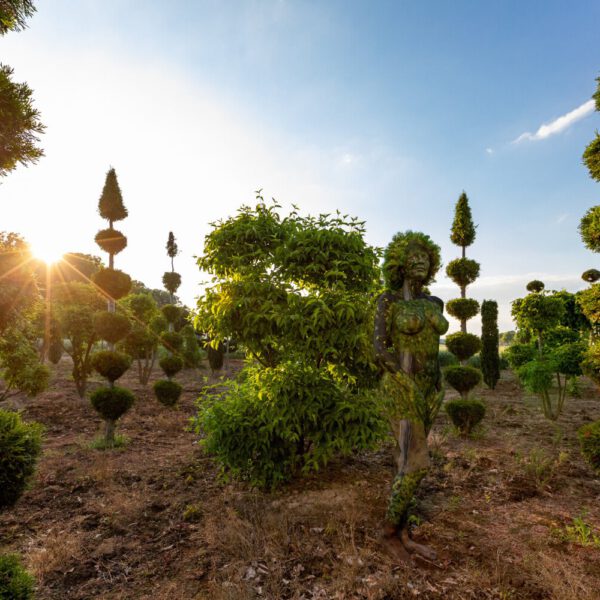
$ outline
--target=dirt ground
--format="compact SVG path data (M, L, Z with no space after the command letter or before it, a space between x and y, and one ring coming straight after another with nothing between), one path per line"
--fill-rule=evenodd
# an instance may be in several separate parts
M37 580L39 599L298 599L587 599L600 598L600 548L593 545L592 531L600 537L600 481L582 460L575 437L577 426L600 418L600 397L590 383L582 382L582 399L570 399L557 426L544 419L534 398L524 396L510 373L505 372L495 391L480 390L488 409L482 430L467 440L454 435L443 412L437 419L430 442L435 465L420 489L414 522L413 538L438 550L439 560L397 564L382 551L379 534L393 472L390 447L335 462L319 473L272 494L250 490L241 484L221 482L218 466L202 452L195 434L186 430L208 371L188 371L176 377L185 387L179 409L165 409L135 381L133 370L120 383L135 390L139 401L117 428L130 442L122 449L100 452L89 447L102 422L87 402L79 399L69 378L69 363L65 358L55 371L49 391L32 400L16 397L26 419L41 421L46 427L44 449L34 483L14 508L0 515L0 549L18 552Z

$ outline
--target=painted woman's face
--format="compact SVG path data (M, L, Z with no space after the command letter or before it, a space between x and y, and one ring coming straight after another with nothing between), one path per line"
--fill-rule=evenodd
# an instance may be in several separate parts
M420 281L424 281L429 273L430 261L427 252L418 248L415 248L409 252L406 260L405 269L405 278Z

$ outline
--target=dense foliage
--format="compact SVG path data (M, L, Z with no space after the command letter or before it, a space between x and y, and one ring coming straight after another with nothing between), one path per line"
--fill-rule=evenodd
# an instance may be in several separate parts
M463 435L469 435L477 425L481 422L485 415L486 411L485 404L479 400L473 399L456 399L450 401L445 404L445 409L453 424L459 431Z
M134 394L128 389L114 386L116 387L103 387L96 390L90 394L91 403L94 408L102 417L106 421L113 424L133 406L135 399Z
M583 426L578 431L578 437L580 444L581 451L584 457L598 475L600 472L600 420Z
M12 506L19 498L25 490L34 472L36 462L41 452L41 440L43 428L40 424L33 422L29 423L22 420L18 413L0 410L0 510Z
M101 376L106 378L112 384L117 380L130 368L132 361L130 356L121 352L108 350L104 350L93 353L91 361L93 369L98 372Z
M182 392L182 387L178 382L170 380L157 380L153 387L154 393L161 404L171 407L176 405Z
M374 403L364 391L377 380L370 360L372 311L369 297L377 279L377 253L365 243L363 222L339 214L305 218L295 212L282 219L277 204L266 205L260 197L256 208L242 207L236 216L215 224L206 238L204 254L197 264L214 275L213 282L198 303L196 327L207 334L214 348L230 337L239 341L256 361L225 395L201 410L197 424L206 432L205 446L233 473L259 484L272 485L290 477L297 469L316 468L334 452L365 444L373 438L380 423ZM316 424L327 425L317 430Z
M495 389L496 384L500 377L499 333L498 326L498 303L492 300L484 300L481 307L482 323L481 350L481 368L484 381L489 388Z

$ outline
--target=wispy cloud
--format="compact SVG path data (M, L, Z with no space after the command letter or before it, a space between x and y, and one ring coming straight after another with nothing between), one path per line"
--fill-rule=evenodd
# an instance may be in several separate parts
M485 151L488 155L491 155L495 152L494 151L492 148L488 147Z
M580 106L548 123L542 124L535 133L525 132L513 141L513 143L519 143L525 141L529 141L542 140L565 130L578 121L584 118L593 112L595 105L594 100L588 100Z
M556 223L559 224L563 223L569 216L569 213L563 213L558 216L556 220Z

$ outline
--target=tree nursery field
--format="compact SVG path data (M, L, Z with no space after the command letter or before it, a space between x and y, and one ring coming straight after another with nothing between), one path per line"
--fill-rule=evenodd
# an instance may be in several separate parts
M416 559L418 567L398 563L385 552L380 539L380 524L386 510L393 463L388 445L331 462L319 472L271 493L254 490L241 483L222 481L217 464L200 449L197 434L186 430L208 370L186 370L178 377L184 389L178 409L164 408L130 373L123 380L139 399L122 420L118 430L130 440L124 447L100 452L89 445L102 422L88 403L80 400L69 377L70 361L65 356L53 371L49 389L32 400L19 395L6 402L23 407L23 418L43 423L45 431L43 450L32 486L13 508L0 514L0 545L18 554L37 581L39 599L215 599L393 599L397 598L516 599L578 599L595 597L600 586L600 482L580 456L574 431L584 423L600 418L596 390L588 380L581 381L581 398L571 398L557 424L544 418L537 398L524 394L510 371L504 371L495 390L478 389L488 408L480 429L467 438L455 434L443 409L435 421L430 440L434 466L420 487L412 522L414 539L427 543L438 552L437 560ZM95 378L89 386L97 388L101 381Z

